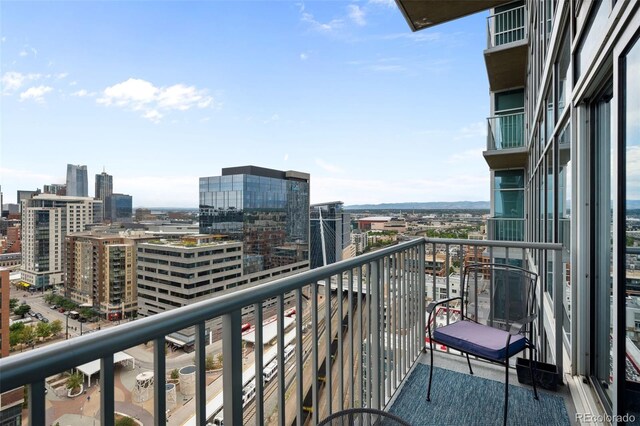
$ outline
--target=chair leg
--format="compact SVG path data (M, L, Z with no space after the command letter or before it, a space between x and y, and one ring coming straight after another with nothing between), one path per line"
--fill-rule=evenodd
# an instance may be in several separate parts
M467 360L470 373L472 375L474 374L470 363L469 355L467 352L466 355Z
M505 361L505 397L504 406L503 421L503 425L505 426L507 425L508 403L508 397L509 375L509 361L508 357Z
M430 401L430 394L432 381L433 369L434 359L433 352L434 350L433 345L433 341L430 337L430 370L428 386L427 399L427 401Z
M536 383L535 376L535 371L537 360L537 351L534 352L536 352L535 361L532 357L530 360L530 372L531 378L534 394L534 398L535 400L539 400Z

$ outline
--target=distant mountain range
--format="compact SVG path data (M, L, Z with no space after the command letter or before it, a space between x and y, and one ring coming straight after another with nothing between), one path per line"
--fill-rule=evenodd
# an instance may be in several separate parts
M347 210L490 210L490 201L457 201L455 202L415 202L393 203L371 204L351 205L343 207ZM636 210L640 209L640 200L627 200L627 210Z
M344 209L349 210L441 210L490 210L490 201L457 201L455 202L415 202L393 203L371 204L366 204L345 206Z

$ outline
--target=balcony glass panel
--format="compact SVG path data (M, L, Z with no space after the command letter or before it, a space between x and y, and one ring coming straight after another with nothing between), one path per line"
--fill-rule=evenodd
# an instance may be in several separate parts
M488 118L488 137L489 139L488 150L501 150L506 149L519 148L524 146L524 112L516 112L518 113L504 114Z

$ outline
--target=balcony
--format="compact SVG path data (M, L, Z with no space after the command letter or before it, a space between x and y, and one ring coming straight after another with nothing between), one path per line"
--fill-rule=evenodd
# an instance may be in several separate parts
M6 358L0 359L0 393L26 385L29 392L29 424L51 424L59 420L51 417L47 377L99 359L99 396L91 400L100 404L92 415L103 425L114 425L114 411L132 410L145 423L180 425L202 425L213 422L228 424L316 424L334 412L355 407L382 409L408 419L415 418L417 406L428 410L423 383L426 320L425 305L436 296L436 276L424 275L426 251L445 254L445 265L453 265L474 252L475 258L492 259L499 256L506 261L545 258L540 271L538 309L546 315L536 326L547 345L538 353L541 360L553 363L562 359L562 314L563 304L560 268L562 245L554 244L417 238L385 249L232 293ZM187 355L187 365L193 361L193 398L181 400L178 408L171 407L166 389L169 360L165 352L165 337L190 327L195 328L195 353ZM126 371L114 365L114 354L153 341L153 349L145 368L152 371L155 383L150 393L151 413L142 406L115 400L121 397L121 374L136 374L142 371ZM445 349L436 356L436 366L443 369L439 378L452 375L466 391L456 394L458 398L472 386L479 397L474 403L480 419L487 419L501 412L502 403L493 401L488 393L493 366L474 360L477 376L460 375L454 371L467 360ZM524 399L533 403L518 421L533 424L553 419L569 420L564 400L545 395L538 405L524 388ZM443 392L433 400L429 417L437 423L452 423L453 417L436 417L436 412L455 416L460 410L455 399L446 397ZM275 345L269 344L266 330L256 327L250 345L243 333L247 310L252 310L252 324L263 324L263 319L275 313ZM205 365L209 344L221 348L224 361L220 379L209 384ZM221 336L210 343L206 331L212 319L221 319ZM454 285L445 277L444 291L449 295L455 294ZM438 321L448 322L454 314L444 313ZM91 414L85 409L83 421L91 421Z
M505 10L493 14L487 18L487 33L488 37L487 48L484 53L491 91L495 91L524 86L526 77L527 55L528 32L526 6L525 5L511 9Z
M487 151L483 152L484 157L491 169L495 169L515 167L525 167L527 164L527 149L525 145L524 112L519 112L507 113L487 118L488 129L487 136Z
M524 241L524 218L488 218L488 235L494 239L500 241Z

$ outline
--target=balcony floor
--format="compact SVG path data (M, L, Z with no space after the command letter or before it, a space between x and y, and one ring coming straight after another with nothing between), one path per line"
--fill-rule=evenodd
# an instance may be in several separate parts
M471 361L474 375L469 374L465 357L437 352L434 357L434 363L437 369L434 370L430 402L425 401L429 374L429 353L422 354L416 365L391 402L389 412L404 419L413 425L501 425L503 418L504 386L504 369L499 365L481 361ZM511 369L509 380L509 409L508 424L527 425L565 425L578 424L575 420L575 409L567 386L558 386L556 393L538 389L540 401L533 400L532 388L518 383L515 369Z

